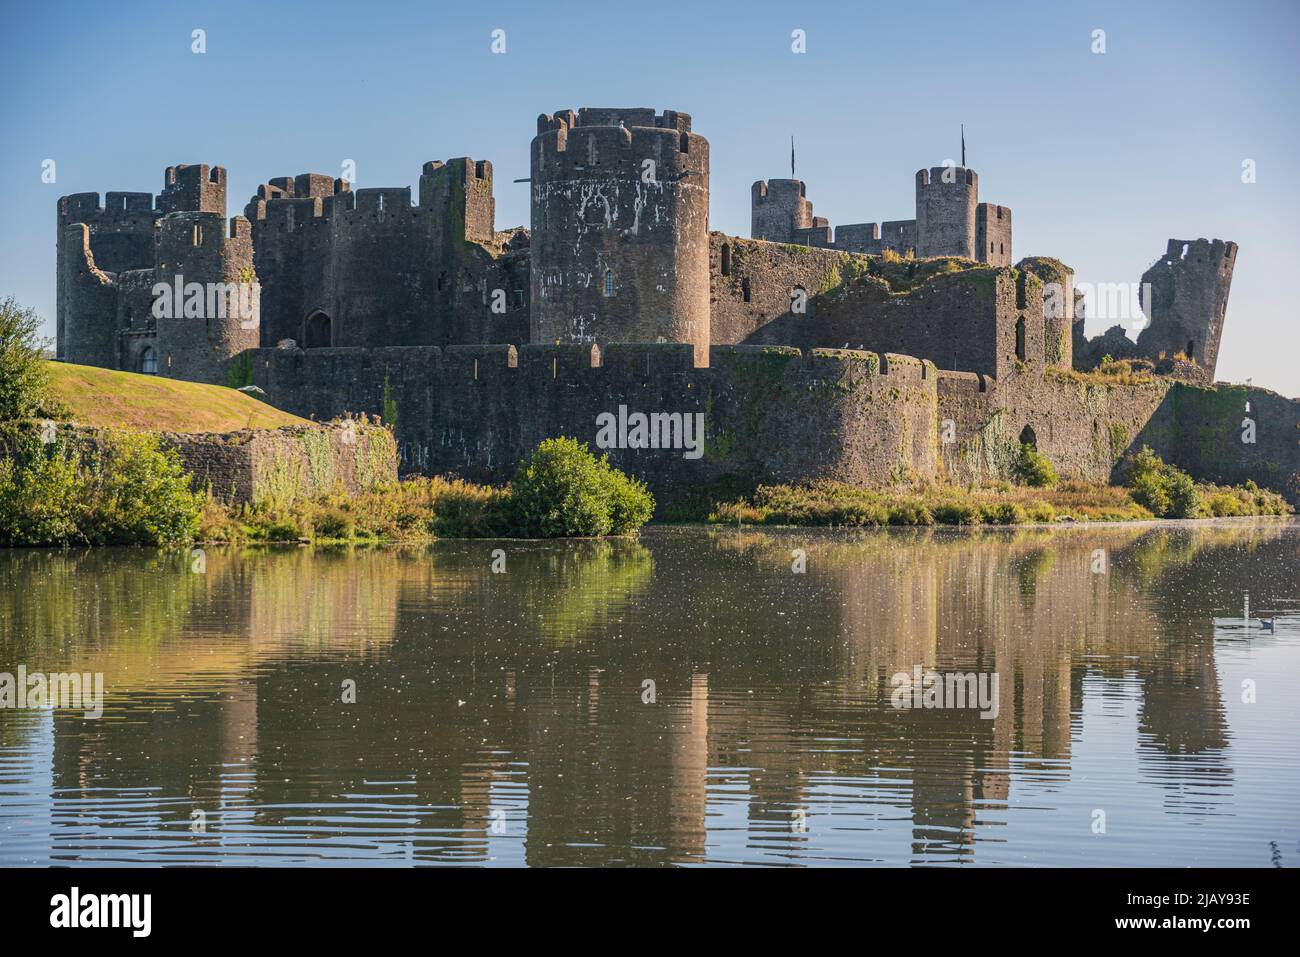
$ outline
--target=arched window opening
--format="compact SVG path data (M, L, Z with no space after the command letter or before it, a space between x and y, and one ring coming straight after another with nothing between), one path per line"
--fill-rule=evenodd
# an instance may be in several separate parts
M319 348L331 346L332 337L331 320L325 313L317 312L306 318L303 341L305 348Z
M721 274L729 277L731 268L731 250L729 244L723 244L721 248Z
M603 283L603 295L606 297L613 297L615 294L615 286L614 275L612 271L608 269L604 272Z
M1019 442L1023 445L1027 445L1037 450L1036 434L1030 426L1026 425L1020 434Z
M156 375L158 371L157 357L155 350L151 347L147 347L141 352L140 359L140 373L148 375Z

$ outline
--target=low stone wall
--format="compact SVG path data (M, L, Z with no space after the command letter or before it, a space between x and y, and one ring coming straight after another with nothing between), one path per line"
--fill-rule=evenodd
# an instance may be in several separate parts
M397 446L388 428L355 419L319 425L218 433L158 433L164 445L174 448L196 488L210 488L215 497L231 503L278 501L284 503L325 494L338 488L353 494L397 481ZM113 432L60 422L55 426L57 438L73 447L101 446ZM8 452L8 445L15 435L29 430L38 435L43 423L36 421L9 423L0 432L0 453Z
M272 430L246 430L225 434L191 434L163 433L162 439L178 451L183 464L197 484L209 486L216 497L229 502L288 502L329 493L337 488L353 494L397 481L396 443L387 428L353 420L313 426L295 426Z

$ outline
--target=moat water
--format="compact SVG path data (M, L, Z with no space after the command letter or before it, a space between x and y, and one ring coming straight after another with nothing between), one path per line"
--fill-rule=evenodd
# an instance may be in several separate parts
M208 550L203 564L184 554L122 549L0 552L0 672L103 674L103 716L50 707L0 709L0 865L41 864L871 865L1300 866L1300 524L1278 519L1208 524L1055 529L830 531L652 528L637 542L444 542L421 548ZM898 707L894 675L917 670L998 677L990 707ZM493 572L494 548L504 549L505 572Z

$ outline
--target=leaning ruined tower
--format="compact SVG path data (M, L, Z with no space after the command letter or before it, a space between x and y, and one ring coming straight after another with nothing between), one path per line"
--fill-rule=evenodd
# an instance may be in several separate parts
M709 143L691 130L690 115L669 110L657 115L652 109L585 108L538 117L538 132L531 145L531 341L536 342L673 342L694 344L697 365L707 364L710 321L708 258Z

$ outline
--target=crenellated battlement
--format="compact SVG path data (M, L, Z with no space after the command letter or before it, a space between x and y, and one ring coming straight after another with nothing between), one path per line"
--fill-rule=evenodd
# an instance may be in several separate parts
M101 206L99 193L94 192L71 194L60 198L58 205L58 222L60 227L79 222L92 226L107 224L121 225L134 221L140 225L151 227L156 213L153 194L146 192L131 192L111 191L105 194L105 202Z
M691 131L691 118L689 114L668 110L658 113L652 108L598 108L584 107L575 112L571 110L563 110L553 114L540 114L537 123L537 133L542 134L550 131L569 130L579 126L608 127L637 127L660 128L686 132Z
M219 166L211 167L206 164L180 164L166 168L163 191L158 195L158 209L163 214L179 211L214 212L225 215L227 178L226 170Z
M692 176L708 176L708 142L698 134L670 129L647 127L583 126L571 130L563 127L540 134L534 140L533 159L538 173L545 179L594 179L633 176L640 180L646 160L653 160L656 166L654 180L661 182L688 174ZM687 186L707 186L704 182L687 182Z
M965 167L944 165L918 170L915 176L917 189L931 189L978 190L978 174L973 170Z

